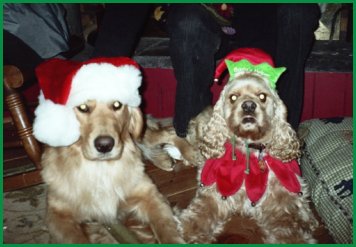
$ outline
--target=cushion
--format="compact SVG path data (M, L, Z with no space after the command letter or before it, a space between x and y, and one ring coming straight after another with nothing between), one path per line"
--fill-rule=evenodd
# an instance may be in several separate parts
M303 147L301 161L300 159L302 174L309 185L312 200L318 213L322 219L336 243L352 243L353 235L353 150L352 146L353 142L353 131L352 118L335 118L331 119L314 119L303 122L299 127L298 134L301 139Z

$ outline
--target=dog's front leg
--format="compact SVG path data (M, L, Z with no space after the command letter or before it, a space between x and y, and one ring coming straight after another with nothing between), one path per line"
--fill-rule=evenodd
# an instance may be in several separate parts
M146 222L149 224L156 238L159 243L184 243L178 232L176 223L174 219L172 211L164 197L160 194L155 186L150 182L145 183L147 184L141 184L142 186L135 188L137 189L133 196L129 197L127 201L130 205L129 206L136 209L136 214L137 218Z
M54 242L59 243L90 243L89 239L84 232L80 223L76 221L72 214L69 210L58 209L53 207L54 206L49 205L47 215L47 223L49 231Z
M216 236L223 231L224 225L229 219L230 215L230 211L228 205L227 207L228 202L223 201L220 196L216 193L211 191L205 192L198 191L196 197L192 201L188 207L182 211L177 215L178 222L178 228L184 240L188 243L210 243L214 241Z

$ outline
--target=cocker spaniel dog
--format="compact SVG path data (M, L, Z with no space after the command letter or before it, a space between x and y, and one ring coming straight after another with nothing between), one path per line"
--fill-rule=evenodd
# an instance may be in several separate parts
M139 106L141 100L138 90L141 83L141 75L137 64L129 58L101 58L82 63L56 59L48 61L38 67L36 72L41 88L40 103L35 112L34 134L38 140L47 144L42 157L42 178L48 186L48 197L47 220L48 228L54 242L65 243L106 243L114 240L93 230L94 223L106 226L115 225L117 221L129 214L134 216L140 221L150 225L157 241L161 243L184 243L178 232L172 211L166 200L159 192L144 170L143 154L150 154L149 159L155 159L154 155L158 151L146 150L156 147L157 140L152 140L158 130L148 126L142 139L144 123Z
M226 68L226 63L231 76L213 109L207 109L190 122L187 139L193 147L199 147L200 154L194 158L198 167L198 187L196 195L192 200L189 206L177 213L176 218L180 232L187 243L212 243L223 232L225 224L233 217L239 217L244 228L244 220L255 226L256 230L251 230L250 234L259 234L249 237L257 243L316 243L313 232L319 226L309 206L307 185L301 176L297 160L300 154L298 140L295 132L286 121L286 108L275 90L275 84L279 76L285 68L275 68L269 55L258 49L250 48L243 48L234 51L228 55L226 60L217 67L217 76ZM187 155L182 151L183 157Z

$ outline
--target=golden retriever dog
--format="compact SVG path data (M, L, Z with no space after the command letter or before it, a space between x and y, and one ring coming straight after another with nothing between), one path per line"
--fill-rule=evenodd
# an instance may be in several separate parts
M177 210L176 218L180 232L187 243L211 243L216 241L223 232L227 223L233 218L238 218L240 229L234 229L236 234L255 243L316 243L313 233L319 225L309 206L307 185L299 172L297 160L300 154L299 147L300 145L295 132L286 120L286 108L275 90L270 87L267 78L257 72L245 72L231 78L224 88L214 108L208 108L189 123L187 140L194 150L199 149L198 154L188 159L194 160L198 170L198 188L195 196L185 210ZM183 158L188 155L182 152Z
M141 111L137 108L132 108L117 101L110 104L91 100L79 106L75 110L76 116L80 123L80 139L72 145L65 147L46 147L42 159L43 170L42 175L44 180L48 185L48 204L47 221L49 230L56 242L65 243L87 243L96 241L86 231L85 223L96 222L104 224L112 224L129 213L133 213L140 221L149 223L159 243L182 243L183 241L178 234L170 207L147 175L145 174L141 151L135 143L139 139L144 125Z
M130 58L122 57L94 58L84 62L56 59L50 59L37 67L36 72L41 89L39 100L39 105L36 109L33 128L35 137L47 145L42 156L42 178L48 186L48 207L47 218L48 228L54 242L65 243L96 243L111 242L113 238L102 236L100 226L117 226L120 220L129 215L150 226L158 243L184 243L183 239L179 236L171 208L146 173L144 159L148 159L158 166L168 169L172 166L170 158L165 157L163 146L156 137L160 130L147 125L143 118L140 108L141 98L139 91L142 81L142 77L139 65Z

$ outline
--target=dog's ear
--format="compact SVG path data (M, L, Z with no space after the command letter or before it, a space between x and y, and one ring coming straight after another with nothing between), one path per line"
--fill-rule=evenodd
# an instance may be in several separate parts
M204 129L204 134L200 142L199 148L203 156L208 159L215 157L220 157L225 151L224 144L228 136L228 128L225 120L224 113L224 103L225 99L224 94L224 90L221 92L219 100L216 103L213 109L213 112L211 117Z
M141 136L143 131L143 116L141 110L137 107L129 107L130 117L128 125L128 130L131 135L134 139L138 139L142 137Z
M295 131L287 121L287 111L285 106L281 99L278 96L274 103L275 114L272 120L273 131L272 134L272 141L267 144L267 148L270 154L275 157L285 162L298 158L300 155L300 144Z

